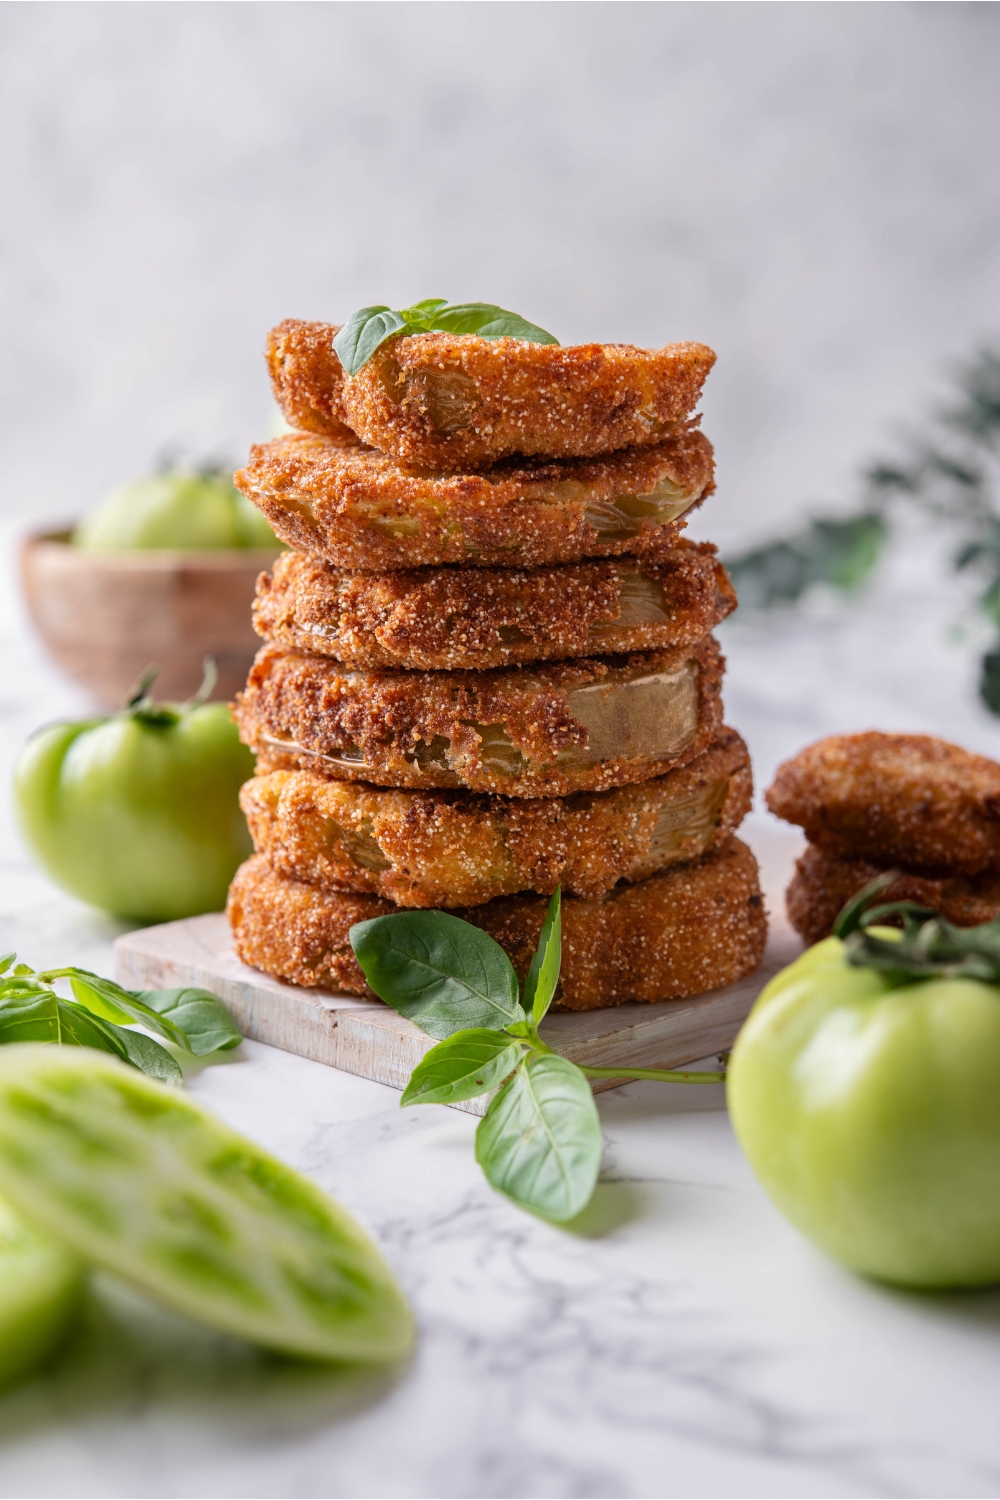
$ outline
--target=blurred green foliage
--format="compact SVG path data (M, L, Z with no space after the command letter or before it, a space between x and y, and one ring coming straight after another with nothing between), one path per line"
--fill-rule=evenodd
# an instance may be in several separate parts
M953 402L930 413L905 442L900 458L875 462L865 471L859 508L848 516L814 518L800 531L725 561L745 609L766 609L792 604L820 583L848 593L856 589L870 576L891 541L893 524L901 506L914 507L942 526L954 548L953 567L968 574L976 603L997 631L996 644L981 657L980 697L993 714L1000 712L1000 353L985 348L958 369Z

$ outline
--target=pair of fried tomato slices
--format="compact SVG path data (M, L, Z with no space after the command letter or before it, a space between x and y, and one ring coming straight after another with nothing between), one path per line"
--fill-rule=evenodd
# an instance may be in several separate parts
M402 907L449 907L491 933L526 970L552 889L565 889L563 1005L573 1009L702 992L752 971L761 958L766 926L753 855L732 835L750 807L751 773L744 741L721 721L722 660L710 631L736 607L732 587L711 546L682 538L686 515L713 491L713 451L691 415L715 356L705 345L564 347L433 333L389 340L354 377L345 374L332 347L337 327L289 320L271 332L266 354L276 397L292 432L255 448L236 482L291 548L260 581L253 621L265 644L236 707L242 736L258 755L257 775L241 797L258 852L233 882L229 913L244 960L295 982L365 992L347 935L352 923Z
M884 901L908 900L938 911L956 926L974 926L1000 916L1000 764L933 736L873 732L825 738L780 767L766 798L770 811L805 830L808 842L786 894L791 924L809 944L828 936L842 906L876 876L896 869L897 880L879 897Z

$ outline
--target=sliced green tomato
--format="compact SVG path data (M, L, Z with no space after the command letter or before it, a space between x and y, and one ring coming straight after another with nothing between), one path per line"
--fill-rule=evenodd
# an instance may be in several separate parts
M78 1256L41 1231L24 1223L8 1204L0 1200L0 1387L6 1387L30 1375L56 1352L76 1322L85 1280L85 1266Z
M212 1326L282 1352L320 1359L383 1361L402 1357L412 1344L412 1324L406 1302L378 1251L349 1215L304 1178L222 1124L195 1101L96 1051L18 1044L0 1049L0 1189L21 1212L81 1253L169 1305Z

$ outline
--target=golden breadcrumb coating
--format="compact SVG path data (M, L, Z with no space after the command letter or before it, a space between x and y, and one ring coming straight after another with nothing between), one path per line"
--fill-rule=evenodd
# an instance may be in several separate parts
M561 984L555 1008L574 1011L596 1009L632 1000L652 1002L699 994L734 982L759 967L766 943L767 923L754 855L737 838L696 863L681 865L636 884L619 885L594 902L570 895L563 902L563 955ZM372 996L350 947L349 930L354 923L398 910L378 896L334 893L276 874L259 854L240 867L231 887L228 908L237 953L243 962L298 985ZM521 979L525 976L548 905L545 895L514 895L462 910L458 914L488 932L508 953Z
M264 350L275 396L288 423L295 428L320 432L340 443L356 445L360 440L347 423L343 403L343 370L332 343L341 329L330 325L285 320L270 331Z
M736 608L736 594L712 544L681 541L638 562L598 562L528 570L430 569L375 574L343 571L306 554L288 551L259 579L253 617L254 627L263 638L299 650L330 656L352 668L483 669L590 654L627 652L690 645L701 639Z
M344 375L335 356L325 362L318 352L340 332L334 325L286 321L270 336L268 361L276 398L291 425L337 437L344 421L368 444L407 462L454 470L484 468L511 454L586 457L658 442L694 410L716 354L704 344L681 343L653 350L625 344L544 345L511 338L487 339L474 335L431 333L393 338L354 376ZM272 343L281 349L281 358L270 355Z
M281 540L345 569L386 570L453 563L500 567L521 567L640 553L657 537L678 535L681 517L713 490L712 445L695 429L684 429L668 441L595 459L510 461L483 473L447 473L405 466L374 449L346 447L325 437L296 432L252 448L248 464L234 476L237 486L263 512Z
M307 771L280 771L253 778L243 786L240 799L256 848L278 873L330 890L373 893L407 907L462 907L527 890L551 893L559 883L568 892L596 899L622 879L637 881L672 865L699 857L731 834L750 810L752 779L747 748L737 733L725 727L710 748L686 767L638 785L569 797L525 800L459 791L421 792L377 789L365 784L329 780Z
M714 351L699 343L680 343L653 350L630 345L545 346L511 338L492 340L470 335L431 333L389 340L355 376L344 376L343 399L349 425L367 442L406 461L458 469L486 467L511 454L583 457L657 442L694 410L715 357Z
M768 807L781 818L803 827L810 841L832 851L904 866L969 873L1000 866L1000 764L932 736L870 733L829 737L807 748L780 768L766 797Z
M810 844L797 862L795 872L786 893L786 905L790 923L808 945L830 935L834 921L847 901L878 875L895 866L892 858L876 861L843 856ZM988 870L971 875L902 870L899 878L879 897L879 901L909 900L933 909L958 927L974 926L1000 916L1000 871Z
M265 645L259 652L234 712L243 739L260 758L259 770L312 769L332 779L368 781L383 786L423 788L456 787L520 797L552 797L640 782L689 762L707 748L721 724L720 686L724 663L715 641L709 636L692 648L479 672L348 671L332 660Z

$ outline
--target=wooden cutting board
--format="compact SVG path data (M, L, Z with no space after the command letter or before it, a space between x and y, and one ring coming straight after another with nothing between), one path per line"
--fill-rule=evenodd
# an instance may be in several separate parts
M417 1027L380 1002L284 984L242 964L233 951L229 926L223 914L209 914L128 933L116 940L116 978L133 990L187 986L201 986L220 996L247 1037L402 1090L414 1065L435 1042ZM597 1067L625 1066L671 1068L709 1057L730 1046L754 999L768 979L802 947L783 924L772 935L762 967L750 978L697 997L652 1004L632 1003L591 1012L549 1014L541 1031L549 1045L575 1062ZM476 1114L485 1113L485 1100L477 1099L455 1106ZM617 1086L601 1081L596 1088Z

